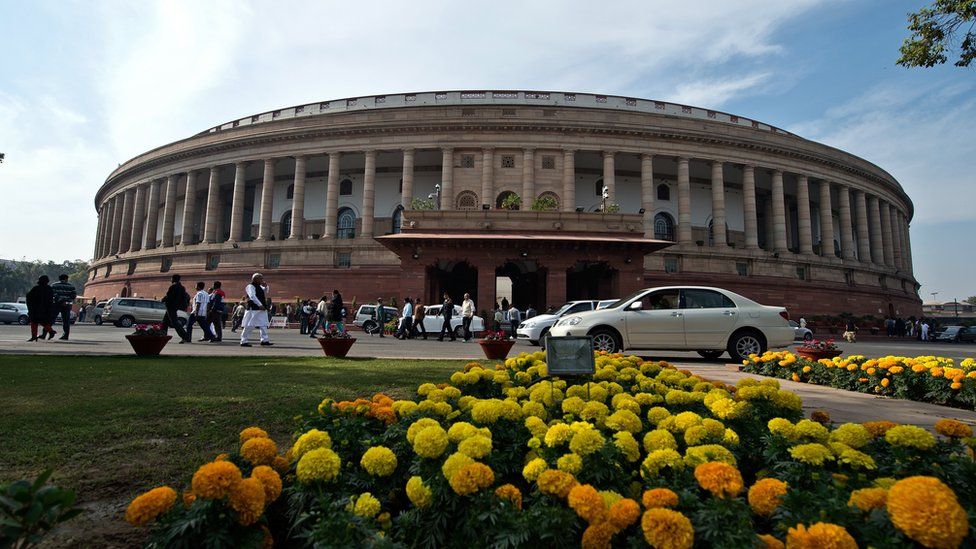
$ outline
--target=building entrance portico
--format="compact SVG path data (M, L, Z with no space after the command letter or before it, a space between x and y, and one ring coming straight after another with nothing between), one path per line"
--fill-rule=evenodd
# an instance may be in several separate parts
M510 302L523 311L531 307L537 310L545 310L547 301L546 285L548 277L548 269L539 265L537 261L524 259L522 260L509 260L495 268L496 286L496 299L500 300L503 295L508 298ZM511 282L505 285L511 290L508 295L499 293L500 283L506 280Z
M425 298L427 304L442 303L444 294L448 294L454 303L460 304L465 293L469 293L477 304L478 270L466 261L439 260L433 265L427 267L425 279Z

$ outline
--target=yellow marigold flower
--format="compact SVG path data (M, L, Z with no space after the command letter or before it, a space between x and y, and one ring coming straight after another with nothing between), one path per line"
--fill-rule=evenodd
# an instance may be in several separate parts
M135 526L145 526L161 515L169 511L175 503L177 495L174 489L167 486L161 486L153 489L136 497L128 506L125 513L125 520Z
M861 512L868 512L874 509L882 509L886 506L887 490L882 488L871 487L873 488L865 488L852 491L847 505L858 508Z
M406 482L406 493L409 500L417 507L426 507L432 502L432 490L424 483L422 478L418 476L413 476Z
M582 518L588 523L592 523L603 522L607 517L607 508L602 497L596 489L588 484L586 485L578 485L572 488L569 492L567 498L568 505Z
M265 500L265 488L259 479L253 477L241 480L230 493L229 498L229 505L237 514L238 522L243 525L247 526L253 524L259 520L264 512Z
M579 473L583 465L581 457L577 454L573 453L568 453L557 459L557 468L560 470L574 475Z
M971 427L955 419L940 419L934 426L936 432L944 436L952 438L967 438L973 436L973 431Z
M830 433L830 440L848 445L853 448L858 449L869 443L872 437L871 433L862 424L852 423L845 423Z
M669 467L676 470L684 469L684 462L680 453L672 449L662 449L650 452L643 462L641 469L641 474L645 479L655 477L664 469Z
M738 434L730 428L725 428L722 439L722 443L726 445L734 446L739 444L740 440Z
M587 402L580 414L580 418L602 425L606 419L609 413L609 408L601 402L592 401Z
M637 522L640 517L641 513L640 507L635 500L628 498L622 498L610 506L608 517L609 522L617 529L622 530Z
M959 547L970 529L966 512L958 502L955 493L938 478L923 476L915 476L903 479L895 483L888 492L887 501L887 510L893 524L911 539L927 547L938 548L952 548Z
M581 540L581 547L584 549L605 549L610 548L613 535L616 533L616 529L608 522L600 522L596 523L591 523L584 531Z
M762 549L785 549L784 543L770 534L763 534L758 536L760 541L762 542Z
M865 469L872 470L876 468L875 460L869 455L860 451L849 448L845 448L837 457L837 461L843 464L849 465L856 469Z
M614 433L614 444L629 462L637 462L640 458L640 448L638 442L631 433L625 431Z
M788 487L787 483L775 478L765 478L759 480L750 487L747 495L748 503L755 514L763 516L770 516L777 507L781 504L782 498L787 492Z
M735 497L742 491L744 483L740 472L736 468L721 462L709 462L697 466L694 471L694 475L700 486L716 497Z
M626 431L632 433L637 433L643 430L643 425L637 414L629 410L622 409L615 412L606 418L606 427L616 431Z
M885 420L880 421L873 421L861 423L868 430L872 437L878 438L884 436L888 430L899 425L897 423Z
M605 440L598 430L589 425L589 427L580 429L575 433L570 441L569 447L571 451L580 455L585 456L600 450L605 445Z
M458 446L458 451L476 459L486 456L492 452L492 440L485 436L478 434L462 441Z
M515 507L518 509L522 509L522 493L517 487L512 484L504 484L496 489L494 493L497 498L508 501Z
M317 481L331 481L337 477L341 466L341 460L335 452L328 448L316 448L305 453L299 460L296 469L296 475L299 481L307 483Z
M441 456L447 448L449 441L448 434L443 428L438 425L433 425L425 428L416 433L413 442L413 448L415 453L419 456L425 458L436 458Z
M476 462L459 469L449 480L449 484L456 493L463 496L472 494L494 483L494 474L491 468L484 464Z
M546 445L550 447L554 447L568 442L573 436L573 431L570 426L564 423L556 423L549 427L544 438Z
M282 491L282 482L279 474L269 466L262 465L254 468L251 473L251 476L260 482L265 492L265 503L269 504L277 499L280 495Z
M355 501L352 510L355 515L365 518L371 518L375 517L380 513L381 505L378 499L369 492L364 492L358 496Z
M802 444L791 447L789 451L791 456L795 459L809 465L821 466L826 461L833 461L834 457L830 450L824 445L817 443L810 443L808 444Z
M474 460L465 454L459 452L455 452L446 459L441 469L445 478L449 480L462 468L475 462Z
M931 449L936 443L935 437L923 428L911 425L899 425L888 430L885 434L885 441L892 445L897 446L908 447L923 450Z
M272 440L265 437L253 437L246 440L241 446L240 453L243 458L254 465L268 465L272 463L277 455L277 444Z
M397 458L393 451L386 447L382 446L375 446L368 449L363 455L361 459L360 464L370 475L384 477L391 475L395 470L398 464Z
M321 448L332 449L332 443L331 438L328 433L317 429L312 429L298 437L291 450L293 460L298 460L307 452L314 449Z
M242 480L242 474L238 467L229 461L216 461L205 464L199 468L193 476L191 482L191 489L197 496L212 499L221 499L227 496Z
M655 429L646 433L643 439L643 444L646 451L650 452L661 449L670 449L677 450L678 444L673 434L669 431L662 429Z
M736 461L732 452L723 446L716 444L705 444L707 445L694 446L687 448L684 457L684 463L690 467L695 467L701 464L714 461L721 462L731 465L736 465Z
M538 475L537 482L540 492L563 499L566 498L570 490L578 484L574 476L559 470L547 469Z
M252 426L244 429L240 432L239 436L239 440L240 444L244 444L248 440L252 438L269 438L268 433L264 430L256 426Z
M451 442L458 443L477 434L478 434L478 428L467 422L456 422L449 427L448 431L448 436ZM415 437L417 432L430 425L428 424L423 426L418 426L418 427L413 436Z
M796 438L795 427L792 422L784 418L773 418L767 423L767 427L770 432L783 437L789 440L793 440Z
M429 427L435 426L440 427L440 423L432 418L421 418L409 426L407 430L407 441L412 445L416 436L416 435L423 430Z
M569 414L578 415L582 412L586 402L578 396L569 396L563 400L561 407L564 414Z
M654 488L643 492L642 499L643 505L647 508L663 508L676 507L679 503L679 497L675 492L667 488Z
M524 401L522 404L522 417L535 417L543 419L548 418L548 413L544 405L540 403L531 401Z
M651 425L657 425L666 418L671 416L670 411L666 408L659 406L650 408L646 415L648 420Z
M691 446L700 445L708 438L709 434L708 430L703 425L696 425L698 426L693 426L686 430L683 437L686 445Z
M829 437L829 431L822 424L812 420L803 419L799 421L794 427L795 435L799 438L804 438L818 442L825 442Z
M524 467L522 473L525 479L531 482L536 481L541 473L548 469L548 464L543 458L535 458L528 462Z
M788 530L786 542L786 547L790 549L857 549L857 544L853 537L841 526L828 523L818 522L808 528L801 524Z
M548 427L542 419L534 416L532 416L525 418L524 425L534 437L543 438L548 430ZM449 434L450 436L450 429Z
M693 412L682 412L674 416L674 422L675 432L682 432L682 433L692 426L701 425L703 420L702 420L701 416Z
M645 511L641 520L641 525L645 539L650 546L656 549L690 549L694 543L694 530L691 523L686 516L678 512L662 508L655 508Z

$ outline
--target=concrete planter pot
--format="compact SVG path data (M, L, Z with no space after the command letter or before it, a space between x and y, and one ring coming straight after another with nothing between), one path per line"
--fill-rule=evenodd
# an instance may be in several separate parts
M341 358L345 357L357 339L355 338L316 338L322 348L325 356Z
M173 338L169 335L160 336L144 335L125 335L137 356L158 356L167 343Z
M514 346L515 342L514 340L479 340L478 342L482 349L487 359L492 360L505 360L512 347Z

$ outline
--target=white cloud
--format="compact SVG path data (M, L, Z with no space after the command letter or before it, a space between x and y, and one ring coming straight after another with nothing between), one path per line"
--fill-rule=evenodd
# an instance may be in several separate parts
M679 85L674 94L665 98L680 103L694 105L715 106L724 104L733 97L741 97L747 92L755 92L757 88L769 81L771 73L760 73L746 74L741 77L732 79L719 79L690 82Z

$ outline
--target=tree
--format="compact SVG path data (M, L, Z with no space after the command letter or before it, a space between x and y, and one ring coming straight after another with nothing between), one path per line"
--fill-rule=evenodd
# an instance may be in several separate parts
M968 67L976 57L976 35L973 30L976 23L976 0L935 0L931 5L908 15L908 28L912 33L903 43L900 49L901 56L896 63L906 67L930 67L946 63L951 50L959 48L959 59L953 63L959 67Z
M966 304L967 303L972 305L976 305L976 296L971 296L965 299Z

